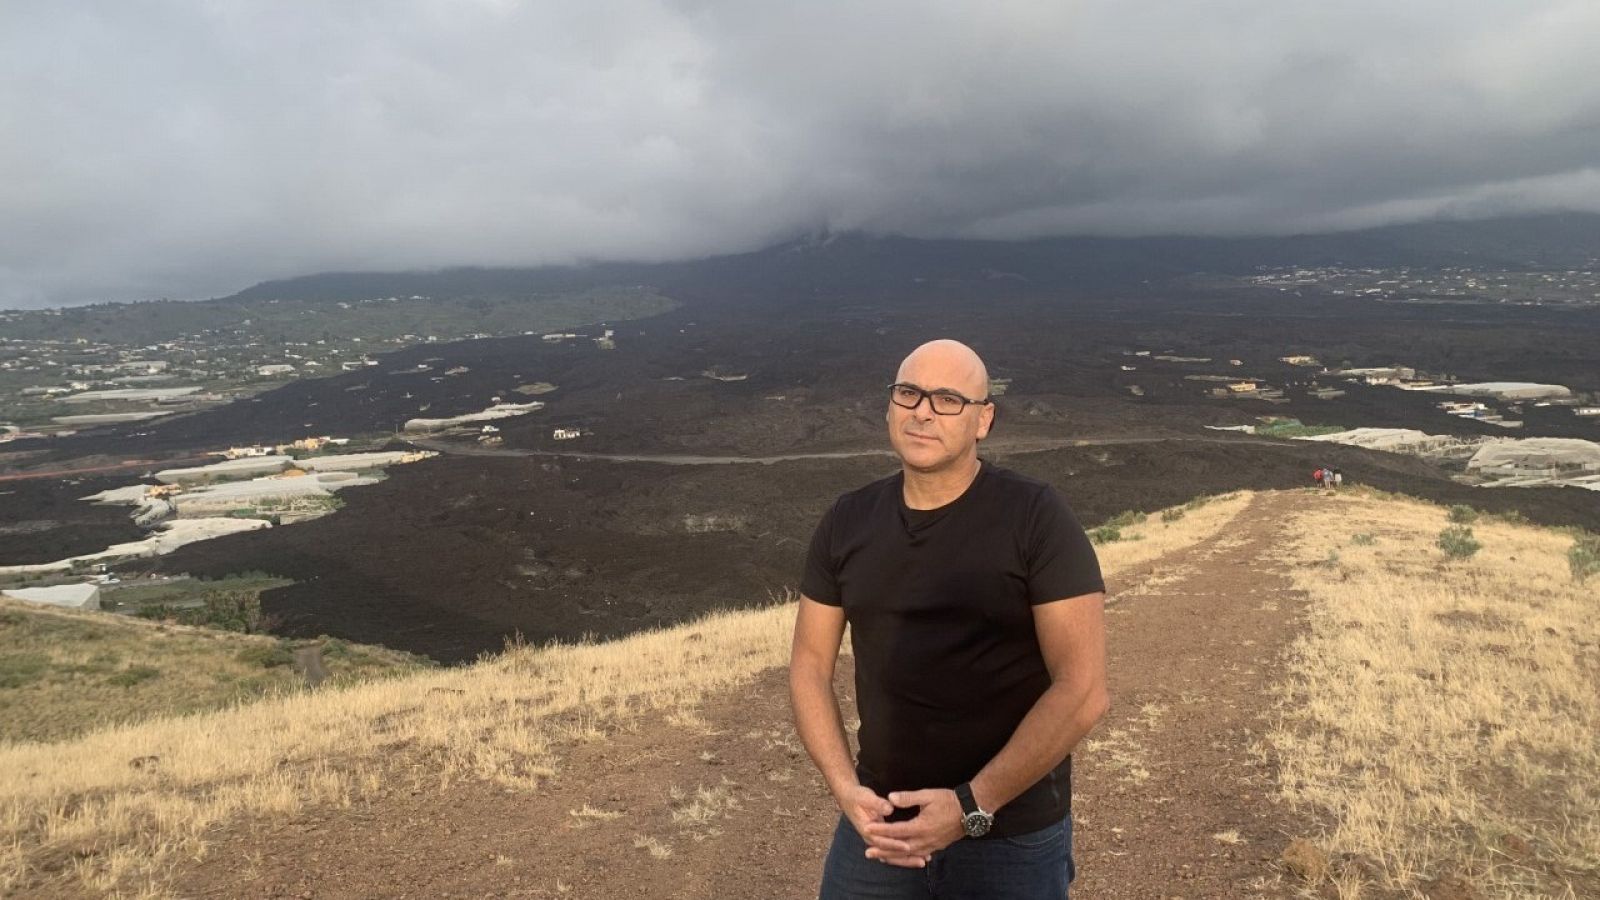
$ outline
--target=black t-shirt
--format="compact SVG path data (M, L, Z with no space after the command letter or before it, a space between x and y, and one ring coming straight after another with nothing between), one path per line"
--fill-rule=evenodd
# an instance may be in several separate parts
M961 496L936 510L915 510L904 505L902 472L839 497L818 524L811 541L800 591L815 602L842 607L851 628L860 727L859 780L882 796L899 789L950 788L970 779L999 752L1051 681L1036 639L1031 606L1105 590L1094 549L1081 526L1052 485L981 461L979 475ZM1062 819L1070 809L1070 758L998 812L991 836L1002 837L1037 830Z

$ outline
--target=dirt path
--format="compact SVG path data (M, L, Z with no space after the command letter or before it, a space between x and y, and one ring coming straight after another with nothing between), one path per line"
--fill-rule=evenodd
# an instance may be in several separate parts
M1270 724L1268 688L1278 675L1277 660L1297 631L1302 602L1274 566L1276 530L1299 493L1258 494L1235 520L1241 527L1221 532L1175 558L1165 557L1131 574L1126 584L1114 584L1107 612L1113 708L1075 760L1075 849L1084 865L1076 887L1084 897L1293 897L1278 857L1290 839L1306 829L1269 800L1275 774L1270 761L1251 752Z
M789 725L784 673L773 669L742 691L712 700L692 715L644 716L622 730L557 747L557 774L532 795L509 793L492 785L408 786L404 777L346 808L316 810L284 821L241 822L208 836L206 857L175 873L176 894L186 897L814 897L821 860L836 813ZM1236 531L1225 531L1187 551L1147 564L1113 582L1110 615L1113 709L1078 758L1075 786L1079 875L1074 897L1289 897L1293 887L1276 859L1290 837L1304 830L1270 801L1272 765L1250 751L1265 729L1276 660L1294 634L1301 603L1273 567L1275 528L1299 494L1256 495Z

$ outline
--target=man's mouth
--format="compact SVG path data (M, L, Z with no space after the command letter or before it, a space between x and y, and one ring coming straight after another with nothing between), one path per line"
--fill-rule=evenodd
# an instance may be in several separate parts
M916 433L906 432L905 434L909 437L922 440L931 441L937 441L936 437Z

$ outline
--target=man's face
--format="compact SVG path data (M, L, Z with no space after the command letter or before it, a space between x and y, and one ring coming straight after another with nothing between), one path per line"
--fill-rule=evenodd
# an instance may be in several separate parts
M930 473L946 469L975 454L977 442L988 434L993 418L993 406L986 404L968 404L957 415L941 415L933 412L931 399L922 398L915 409L907 409L888 400L886 417L891 445L907 467ZM919 351L906 359L897 376L896 382L915 386L927 391L948 390L973 400L984 399L988 394L986 379L969 359L953 353Z

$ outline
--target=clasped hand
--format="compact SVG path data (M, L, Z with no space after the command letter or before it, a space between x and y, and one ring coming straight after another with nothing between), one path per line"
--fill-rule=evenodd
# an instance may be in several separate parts
M960 802L952 789L937 789L891 792L886 799L864 786L857 786L842 805L846 816L867 844L866 856L893 865L916 868L925 867L934 853L965 837ZM921 807L914 819L898 822L888 822L884 819L897 808Z

